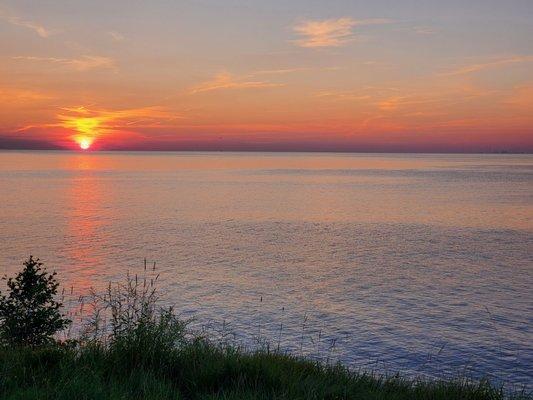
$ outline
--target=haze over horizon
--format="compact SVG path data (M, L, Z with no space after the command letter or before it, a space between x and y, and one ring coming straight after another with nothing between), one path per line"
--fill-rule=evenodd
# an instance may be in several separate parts
M146 2L112 1L75 2L63 0L45 2L0 0L0 149L185 150L326 151L395 152L533 152L533 1L522 0L422 1L283 1L203 0L176 2L156 1Z

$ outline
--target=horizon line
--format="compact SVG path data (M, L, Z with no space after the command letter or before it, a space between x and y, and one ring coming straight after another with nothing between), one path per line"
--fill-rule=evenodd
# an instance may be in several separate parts
M325 149L319 150L280 150L240 149L230 150L226 149L222 150L210 149L184 149L180 150L174 149L170 150L158 149L99 149L86 150L76 149L52 148L4 148L0 147L0 152L61 152L81 154L114 153L144 153L153 152L168 153L309 153L354 154L452 154L482 154L505 155L533 155L533 150L518 151L516 150L487 150L471 151L467 150L463 151L443 151L439 150L433 151L426 150L422 151L416 150L391 150L387 151L377 150L329 150Z

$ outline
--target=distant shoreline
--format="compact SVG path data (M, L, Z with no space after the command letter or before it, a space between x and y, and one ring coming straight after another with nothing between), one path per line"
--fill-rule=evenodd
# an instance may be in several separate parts
M407 155L411 154L422 155L533 155L533 150L529 151L486 151L470 152L431 151L364 151L320 150L261 150L257 149L245 150L230 150L198 149L169 150L159 149L112 149L92 150L88 151L57 148L39 148L35 149L21 148L0 148L0 152L47 152L70 153L80 154L117 153L225 153L229 154L234 153L255 153L292 154L296 153L309 154L315 154L319 153L326 154L356 154L361 155L372 154L390 154Z

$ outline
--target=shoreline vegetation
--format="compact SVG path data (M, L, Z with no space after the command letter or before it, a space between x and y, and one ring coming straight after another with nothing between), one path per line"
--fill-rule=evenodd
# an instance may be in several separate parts
M54 274L47 273L42 263L31 257L24 264L24 270L8 282L8 291L0 295L0 399L18 400L65 399L175 399L399 399L532 399L531 393L510 393L502 387L494 387L486 380L476 382L468 379L440 380L407 379L399 375L385 377L370 373L350 370L339 364L331 365L264 348L252 351L219 342L189 329L188 322L180 319L171 307L160 307L157 286L158 275L127 276L124 282L109 285L104 293L93 293L81 302L77 312L87 314L75 338L70 337L71 314L62 314L62 300L56 300L59 285Z

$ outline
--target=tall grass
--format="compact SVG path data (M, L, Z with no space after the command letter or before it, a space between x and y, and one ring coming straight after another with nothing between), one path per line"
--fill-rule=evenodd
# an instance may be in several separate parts
M232 399L371 399L502 399L506 397L503 388L495 388L485 381L475 383L467 380L435 381L408 380L399 376L383 377L349 370L340 365L327 365L263 348L255 351L246 351L193 333L171 308L159 307L156 276L151 278L146 273L141 277L128 275L124 283L110 284L104 293L94 293L80 305L89 313L78 339L36 349L5 347L0 349L0 399L32 399ZM531 398L530 394L521 393L508 396L516 399Z

